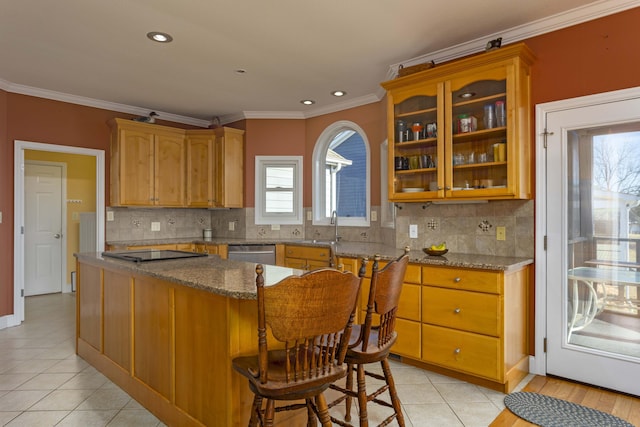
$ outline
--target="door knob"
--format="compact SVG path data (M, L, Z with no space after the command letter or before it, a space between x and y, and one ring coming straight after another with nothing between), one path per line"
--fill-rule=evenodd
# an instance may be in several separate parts
M61 234L57 233L52 236L57 239L61 238Z

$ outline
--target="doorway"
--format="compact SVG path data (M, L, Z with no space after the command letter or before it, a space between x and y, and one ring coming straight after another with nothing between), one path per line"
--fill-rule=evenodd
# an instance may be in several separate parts
M546 338L546 358L543 372L636 395L640 394L637 384L640 373L640 223L640 118L640 90L634 89L546 104L538 108L538 123L545 137L546 150L541 151L538 143L538 161L537 234L546 239L537 249L536 264L537 289L536 340ZM544 318L544 327L540 328L540 318ZM539 292L543 287L545 296Z
M14 284L14 312L7 323L11 326L20 324L24 319L25 264L25 236L24 232L25 218L25 150L30 150L54 153L78 154L95 157L96 239L96 251L101 251L105 245L105 152L100 150L16 140L14 144Z
M66 163L27 161L25 165L25 253L25 296L37 295L62 292L63 275L63 266L66 265L63 249L66 245L65 216L65 206L62 201L66 199Z

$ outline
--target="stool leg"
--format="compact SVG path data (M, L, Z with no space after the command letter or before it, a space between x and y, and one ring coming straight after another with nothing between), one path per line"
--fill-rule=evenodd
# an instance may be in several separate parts
M264 427L273 427L274 425L275 409L275 401L271 399L267 399L267 401L265 411Z
M260 413L262 405L262 397L255 395L253 400L251 416L249 423L249 427L255 427L258 425L258 421L260 417Z
M312 406L312 402L311 399L306 399L307 413L307 427L315 427L317 426L315 413Z
M347 390L352 391L353 389L353 364L348 364L347 370L346 387ZM346 394L346 408L345 421L351 421L351 412L352 398L350 394Z
M359 410L360 427L368 427L368 423L367 402L368 401L366 389L365 370L363 364L357 364L357 390Z
M389 387L388 391L390 395L392 405L396 414L397 421L400 427L405 427L404 419L400 402L397 393L394 380L391 371L389 363L387 358L384 358L381 362L382 367L386 382Z
M327 403L323 393L321 393L315 396L315 400L318 411L318 415L322 426L325 427L331 427L332 425L331 419L330 417Z

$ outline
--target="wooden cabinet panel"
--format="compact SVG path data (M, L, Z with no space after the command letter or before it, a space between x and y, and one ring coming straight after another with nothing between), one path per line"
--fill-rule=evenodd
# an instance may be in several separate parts
M158 134L155 136L154 165L154 204L159 206L174 207L185 207L185 148L183 135L166 134Z
M423 322L441 326L499 337L501 333L502 318L501 307L501 297L497 295L463 291L424 286L422 290L423 312Z
M501 273L492 271L471 270L467 269L445 268L428 266L423 268L423 283L431 285L463 290L492 293L498 294L502 293L503 279Z
M79 324L78 329L79 337L98 350L102 351L102 272L100 268L90 265L77 263L78 285L79 283L77 297L79 300Z
M117 203L121 205L145 206L153 204L154 194L154 133L133 129L121 128L118 133L118 140L114 143L119 145L120 161L121 168L118 172L120 194Z
M391 353L418 359L421 357L421 324L418 322L397 318L396 323L397 340L392 348Z
M501 346L498 338L435 326L422 324L422 360L458 371L465 372L495 380L502 381L504 376L502 372L503 360L500 352Z
M131 367L131 298L131 284L130 275L106 270L104 272L104 281L110 285L104 287L104 355L130 373Z
M419 321L421 320L421 309L420 305L421 301L421 285L410 284L408 283L403 283L402 291L400 297L397 316L404 319Z
M311 270L330 266L331 252L329 248L321 247L302 246L292 245L285 245L285 266L287 267L307 270Z
M187 134L186 144L187 146L187 206L192 207L208 207L212 206L213 200L213 170L214 154L213 150L215 139L215 135L211 132L201 132L197 133L193 131Z
M134 308L133 320L134 326L134 369L133 376L144 382L167 399L172 399L170 379L172 374L172 367L169 360L172 355L171 346L172 333L170 316L172 303L171 305L169 287L165 282L155 281L151 278L141 277L135 277Z

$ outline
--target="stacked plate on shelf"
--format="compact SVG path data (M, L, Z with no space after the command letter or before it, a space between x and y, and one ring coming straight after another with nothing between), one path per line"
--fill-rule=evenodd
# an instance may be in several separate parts
M425 188L417 187L406 187L402 189L401 192L411 193L412 192L421 192L425 191Z

